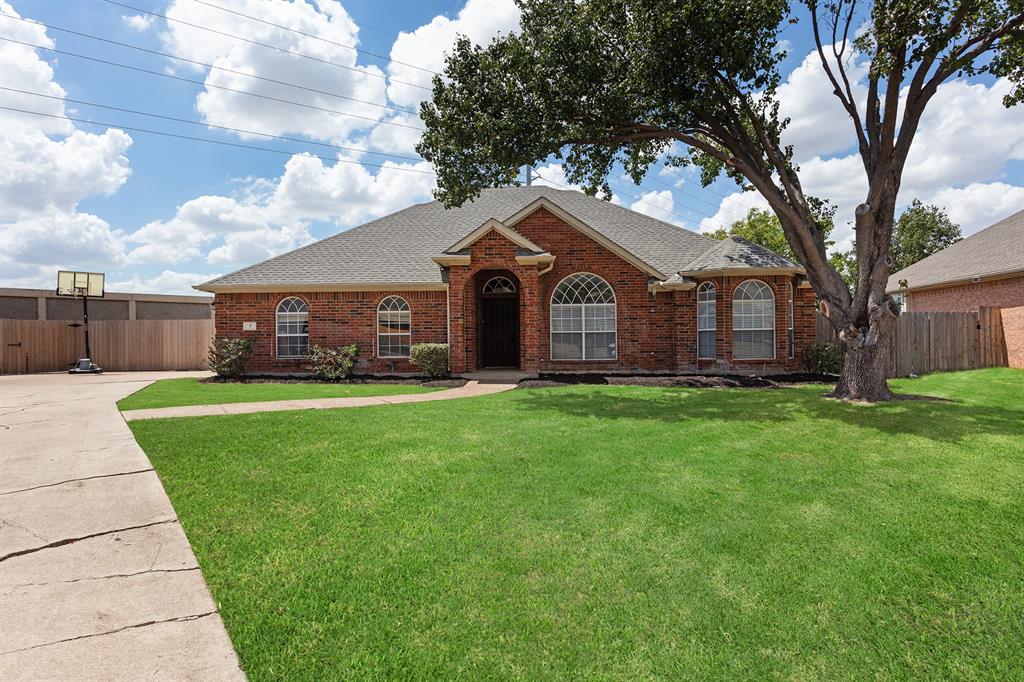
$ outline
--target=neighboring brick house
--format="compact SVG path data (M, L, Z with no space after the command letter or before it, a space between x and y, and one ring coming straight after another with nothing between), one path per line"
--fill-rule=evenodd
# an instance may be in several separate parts
M888 281L887 292L904 296L904 309L909 312L971 312L983 307L996 307L1002 310L1003 327L1010 367L1024 367L1024 209L892 275Z
M490 189L461 208L445 209L438 201L418 205L195 287L213 294L218 337L250 337L255 343L250 373L300 373L308 370L303 354L308 344L335 345L357 343L361 350L358 372L383 374L416 372L408 358L410 344L450 341L451 372L459 374L490 367L516 368L524 372L786 372L800 369L805 348L814 343L815 297L799 265L739 237L717 241L578 192L536 187Z

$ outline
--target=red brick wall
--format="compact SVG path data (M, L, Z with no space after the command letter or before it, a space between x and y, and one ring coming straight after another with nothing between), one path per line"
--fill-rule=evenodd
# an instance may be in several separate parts
M355 343L360 347L360 358L355 373L415 372L416 368L405 359L376 358L376 309L379 302L388 295L398 295L409 301L411 316L411 342L447 342L446 291L384 291L378 292L237 293L216 295L214 300L217 337L248 338L254 341L254 351L249 364L250 373L300 373L309 371L303 360L279 359L275 358L275 316L278 303L291 295L304 300L309 308L309 344L337 346ZM257 330L253 332L242 331L242 322L256 322Z
M1014 307L1024 305L1024 276L1012 278L946 287L939 289L908 293L909 311L914 312L972 312L982 306L999 307Z
M796 287L791 276L776 275L751 277L718 277L708 279L716 285L716 360L697 360L699 368L710 371L767 373L800 370L803 365L804 354L807 347L815 343L815 295L813 289ZM736 288L749 279L756 279L771 286L775 302L775 358L766 360L738 360L733 358L732 327L732 303ZM794 283L794 334L795 342L794 357L789 359L788 336L788 294L787 287L788 283ZM689 292L694 320L693 325L696 330L696 291ZM690 355L696 362L696 332L694 330Z
M1005 307L1000 310L1001 314L1004 338L1007 352L1008 366L1016 368L1024 368L1024 305L1014 307Z

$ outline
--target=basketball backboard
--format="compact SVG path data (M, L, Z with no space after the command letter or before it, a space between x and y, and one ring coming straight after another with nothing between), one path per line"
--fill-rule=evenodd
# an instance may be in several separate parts
M58 271L56 294L60 296L100 298L104 296L104 283L105 277L104 273L98 273L75 271Z

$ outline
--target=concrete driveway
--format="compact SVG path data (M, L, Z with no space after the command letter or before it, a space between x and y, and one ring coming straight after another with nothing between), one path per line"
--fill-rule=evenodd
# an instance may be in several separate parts
M111 373L93 376L57 374L0 377L0 680L244 680L238 661L190 547L159 480L115 407L115 402L158 378L206 375L186 372Z

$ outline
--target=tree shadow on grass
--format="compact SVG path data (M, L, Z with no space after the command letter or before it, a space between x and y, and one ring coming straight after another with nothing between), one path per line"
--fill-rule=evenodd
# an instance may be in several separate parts
M852 404L824 398L820 392L785 388L771 389L666 389L644 388L612 392L596 387L592 389L563 390L557 389L524 391L518 402L525 409L557 412L578 417L596 417L608 419L656 420L668 423L680 423L697 420L778 424L791 423L802 420L832 421L897 435L912 435L942 442L957 443L979 435L1024 436L1021 411L1002 407L969 405L956 400L901 400L875 405Z

